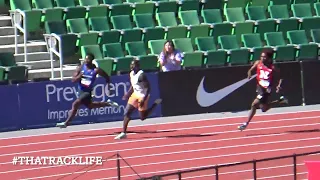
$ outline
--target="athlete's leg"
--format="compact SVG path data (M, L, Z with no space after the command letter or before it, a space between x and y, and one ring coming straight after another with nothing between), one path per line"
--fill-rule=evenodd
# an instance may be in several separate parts
M256 98L256 100L255 98L251 105L251 109L250 109L248 118L247 122L246 122L243 124L239 126L238 125L238 129L242 131L243 130L247 127L252 119L256 113L256 109L259 107L260 101L260 100Z
M263 104L259 105L262 107L260 107L262 111L262 112L266 112L272 108L276 105L281 104L287 104L288 102L288 100L283 96L282 96L277 100L275 100L267 104Z
M117 139L122 139L127 137L127 131L128 125L131 119L131 115L134 111L136 108L132 105L128 103L125 109L124 116L123 126L123 130L119 135L114 138Z
M109 106L113 106L117 107L119 106L118 103L114 102L110 100L106 101L108 102L91 102L86 106L90 109L104 107Z
M127 137L126 132L127 134L127 128L129 123L131 119L131 114L132 114L134 110L138 108L138 102L139 98L135 95L137 94L132 93L128 101L127 105L125 109L124 115L123 130L119 135L114 138L117 139L122 139Z
M153 111L157 106L159 104L162 102L162 99L156 99L154 103L152 104L150 108L147 108L149 99L149 96L145 102L144 101L143 107L142 105L141 107L139 103L139 108L138 111L139 109L140 118L141 120L145 120Z
M72 108L69 113L68 116L67 120L65 122L57 123L56 126L62 128L64 128L68 126L75 116L77 112L77 111L82 103L82 100L80 99L75 100L72 104Z

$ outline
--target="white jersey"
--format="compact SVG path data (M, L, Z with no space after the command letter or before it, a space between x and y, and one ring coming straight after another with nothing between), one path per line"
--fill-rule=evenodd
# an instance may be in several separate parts
M133 88L134 93L139 96L142 97L146 96L147 92L147 88L145 87L144 86L142 82L139 82L139 78L142 73L145 73L141 70L139 70L135 75L133 70L132 72L131 70L130 74L130 78L131 84Z

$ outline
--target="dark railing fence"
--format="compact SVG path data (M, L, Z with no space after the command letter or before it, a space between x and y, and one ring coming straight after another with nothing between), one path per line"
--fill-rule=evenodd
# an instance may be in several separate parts
M195 172L209 170L213 170L215 173L215 180L219 180L219 169L224 168L238 166L250 164L252 164L253 170L252 168L253 174L252 175L254 180L258 179L257 170L257 163L276 160L292 158L292 163L293 167L292 172L293 170L293 180L297 180L297 157L310 155L319 154L320 154L320 151L316 151L312 152L298 154L294 154L285 156L281 156L275 157L256 160L234 163L219 165L211 166L207 167L188 170L180 171L159 175L155 175L150 177L146 177L137 179L138 180L160 180L165 177L171 177L175 176L180 180L182 179L182 174L190 173ZM117 162L118 180L121 180L120 159L124 159L118 154L117 155Z

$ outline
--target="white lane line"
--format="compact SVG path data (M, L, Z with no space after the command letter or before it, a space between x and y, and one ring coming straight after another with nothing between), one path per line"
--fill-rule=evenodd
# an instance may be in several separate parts
M17 155L32 153L46 152L51 151L63 150L70 149L74 149L88 147L104 146L108 144L109 143L104 143L100 144L94 144L81 146L77 146L58 148L46 149L31 151L20 152L14 153L5 154L1 154L0 157L6 156ZM288 126L282 126L274 127L262 128L250 129L246 130L247 132L250 131L257 131L275 129L289 128L296 127L302 127L320 125L320 123L313 123L311 124L304 124ZM226 131L220 133L222 134L238 132L240 131L238 130L234 131ZM213 134L211 135L216 135L219 133L204 133L200 135L208 135ZM166 139L166 137L162 138L165 139ZM110 142L109 144L111 144ZM117 144L116 142L115 144Z
M320 145L315 145L311 146L306 146L287 148L278 149L266 150L250 152L247 152L231 154L223 155L212 156L208 156L196 158L183 159L170 161L155 162L151 163L143 164L139 164L128 166L121 166L121 169L129 168L133 168L147 166L153 165L168 164L173 163L190 161L208 159L218 158L227 157L244 155L261 153L274 152L280 151L293 150L311 148L316 148L320 147ZM27 179L41 179L45 178L61 176L73 174L78 174L96 172L110 170L115 170L118 168L116 167L114 168L105 168L92 170L86 171L79 171L70 173L56 174L38 177L32 177ZM150 172L146 173L144 174L150 174ZM130 176L136 176L134 175L127 175ZM113 177L111 178L115 178L117 177Z
M256 138L271 137L275 137L280 136L287 135L290 133L281 133L277 134L261 135L250 136L246 137L238 137L234 138L218 139L202 141L194 141L183 143L172 144L168 144L153 146L142 147L136 148L122 149L107 151L96 151L91 153L75 154L71 154L65 156L86 156L98 154L102 154L119 152L132 151L136 150L151 149L156 148L171 147L176 146L189 145L205 143L219 142L235 140L242 140ZM10 164L13 162L7 162L5 163L1 163L0 165Z
M317 138L309 138L299 139L289 140L275 141L259 143L246 144L229 146L218 147L210 148L197 149L182 151L178 151L162 153L154 154L150 154L139 156L134 156L126 157L126 159L143 158L150 157L167 155L176 154L205 151L214 150L218 150L232 148L236 148L253 146L262 145L266 145L282 143L288 143L295 142L308 141L320 139L320 137L315 137ZM0 174L4 174L18 172L35 170L51 168L66 166L67 165L61 165L57 166L50 166L31 168L21 169L12 171L8 171L0 172ZM198 144L205 143L203 140L202 142L188 143L183 143L179 145L194 144ZM11 164L13 163L11 162L8 162L4 163L0 163L0 165ZM127 150L120 150L122 149L115 151L118 152L123 152ZM146 148L144 148L138 148L134 150L142 150ZM106 161L117 160L115 159L109 159ZM109 152L105 152L105 153L116 152L114 151L110 151ZM97 154L97 152L93 153L91 154ZM128 151L133 149L127 149ZM69 155L72 156L77 156L75 155ZM81 155L76 155L79 156Z
M5 148L21 146L25 146L43 144L50 143L68 142L78 140L84 140L91 139L111 137L116 136L116 134L112 135L107 135L90 137L86 137L69 139L58 140L48 141L35 142L31 143L26 143L16 144L4 146L0 146L0 148ZM240 124L238 123L232 123L230 124L222 124L216 125L202 126L198 126L185 128L165 129L160 130L156 130L156 132L176 131L182 130L197 129L207 128L210 127L214 128L217 127L232 126L236 126ZM260 121L254 122L256 121L251 122L250 125L255 124L264 124L278 122L283 122L287 121L292 122L290 121L295 121L303 119L313 119L320 118L320 116L310 116L312 117L307 117L291 118L281 119L277 119L266 121ZM130 133L130 135L136 134L140 134L138 133Z
M19 155L23 154L34 153L44 152L61 150L74 149L88 147L104 146L108 144L109 143L102 143L100 144L95 144L80 146L65 147L59 148L55 148L38 150L30 151L20 152L5 154L1 154L0 157L15 155ZM284 126L272 127L262 128L250 129L246 130L247 132L250 131L258 131L274 129L290 128L295 127L304 127L309 126L320 125L320 123L314 123L310 124L304 124L288 126ZM239 130L234 130L236 131L226 131L220 133L222 134L231 133L235 132L239 132ZM217 133L205 133L200 135L211 135L209 134L217 135ZM166 137L162 138L165 139L166 139ZM115 144L117 144L116 142Z
M102 130L115 129L115 127L110 127L106 128L96 128L81 130L77 130L65 132L44 133L40 134L31 135L27 135L11 137L0 138L0 140L12 139L21 138L31 137L44 136L59 134L71 134L76 132L80 132L97 131ZM155 123L149 123L142 125L132 125L131 127L151 126L158 125L174 124L183 123L194 122L212 120L231 119L244 118L248 116L233 116L231 117L211 118L198 119L194 120L176 121L171 122ZM291 114L308 113L314 112L316 113L320 112L319 110L302 110L304 111L285 112L274 113L266 114L258 114L254 117L269 116L271 116L287 114ZM118 128L121 129L121 127ZM162 117L157 117L160 118ZM180 117L183 118L185 117Z
M116 134L112 135L107 135L90 137L86 137L69 139L57 140L49 141L45 141L29 143L14 144L12 145L0 146L0 148L5 148L21 146L25 146L34 145L51 143L68 142L79 140L86 140L90 139L103 138L116 136ZM185 128L165 129L160 130L156 130L156 132L176 131L182 130L199 129L211 127L213 128L217 127L232 126L236 126L240 124L238 123L232 123L230 124L211 125L209 126L198 126ZM290 121L295 121L303 119L313 119L320 118L320 116L313 116L311 117L307 117L291 118L281 119L277 119L266 121L260 121L254 122L256 121L251 122L250 125L255 124L259 124L263 123L264 124L278 122L283 122L287 121L292 122ZM140 134L138 133L130 133L130 135L136 134ZM119 143L123 143L122 141L118 141Z

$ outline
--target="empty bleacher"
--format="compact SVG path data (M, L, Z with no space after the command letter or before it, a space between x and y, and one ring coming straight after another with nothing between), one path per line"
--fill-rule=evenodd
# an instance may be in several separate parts
M17 14L24 14L25 27L28 40L28 57L26 63L24 58L23 33L19 33L18 41L19 45L14 64L23 65L28 69L29 79L45 77L51 78L70 77L76 66L88 51L95 55L97 64L109 74L126 73L129 69L130 61L134 58L139 58L143 69L153 71L159 70L157 58L163 47L164 40L171 39L177 48L184 52L183 68L204 68L210 66L218 66L247 64L258 59L262 49L273 48L275 52L274 61L290 61L308 59L317 59L320 39L320 2L316 0L205 0L184 0L180 1L170 0L74 0L11 0L8 5L12 13L18 9L21 13L16 13L16 22L22 22ZM14 33L6 15L7 21L2 21L0 32L11 46L10 52L14 52ZM50 46L60 55L60 59L55 53L50 57ZM61 59L63 67L59 68ZM52 65L50 58L55 60ZM59 73L63 68L63 75ZM4 30L10 27L10 31Z

